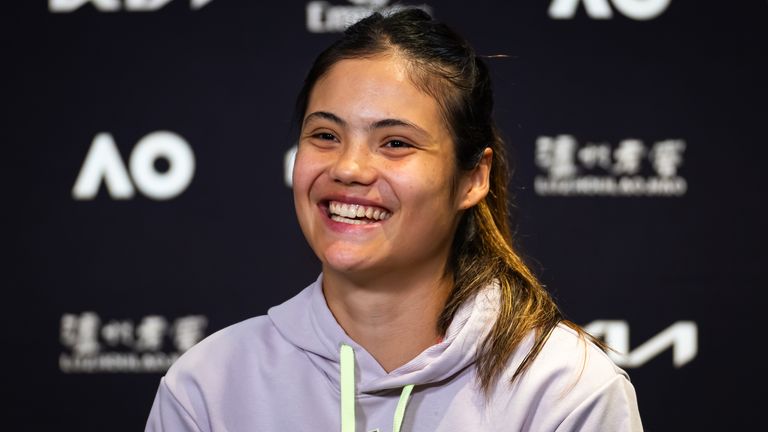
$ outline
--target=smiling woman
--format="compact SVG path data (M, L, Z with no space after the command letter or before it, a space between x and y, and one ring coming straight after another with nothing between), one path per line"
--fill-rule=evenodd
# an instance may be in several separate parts
M329 430L354 431L642 431L634 390L626 374L605 355L602 344L563 317L555 303L513 249L507 206L507 167L503 144L492 118L493 101L488 70L464 39L420 10L409 9L384 17L376 13L349 28L344 36L319 55L308 74L296 105L300 134L293 176L294 203L303 234L323 265L319 278L294 298L257 317L219 331L183 354L162 380L147 425L147 431Z

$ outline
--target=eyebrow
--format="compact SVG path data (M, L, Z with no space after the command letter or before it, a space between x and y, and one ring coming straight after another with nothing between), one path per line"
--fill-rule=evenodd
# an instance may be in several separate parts
M369 126L370 130L392 127L407 127L413 129L417 132L429 137L431 135L422 128L410 122L400 119L391 118L389 119L384 119L376 121ZM347 127L347 122L336 115L332 113L323 111L316 111L306 116L304 120L304 125L306 125L308 121L314 118L319 118L327 120L337 124L343 127Z
M305 127L309 120L317 117L323 119L328 120L337 124L341 126L346 127L347 125L346 121L345 121L339 117L332 113L323 111L318 111L310 114L305 117L303 124Z

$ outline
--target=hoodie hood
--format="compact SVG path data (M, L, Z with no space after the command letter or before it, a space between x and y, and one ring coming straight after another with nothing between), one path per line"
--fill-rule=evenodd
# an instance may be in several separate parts
M348 336L335 319L327 305L322 290L322 273L316 281L290 300L269 310L268 315L279 333L289 342L305 352L315 366L319 368L337 389L340 384L340 346L345 345L352 347L356 360L357 370L356 389L362 394L402 388L407 385L420 385L442 381L455 375L474 363L477 349L494 322L499 310L499 288L494 284L484 288L460 306L442 341L428 348L406 364L388 373L379 364L367 351Z

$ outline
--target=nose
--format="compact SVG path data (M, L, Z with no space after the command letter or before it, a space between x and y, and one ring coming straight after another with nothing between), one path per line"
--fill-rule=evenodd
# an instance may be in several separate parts
M373 183L376 178L376 170L373 163L373 156L367 144L363 142L349 142L342 145L338 150L335 160L331 166L329 173L334 181L347 185L368 185Z

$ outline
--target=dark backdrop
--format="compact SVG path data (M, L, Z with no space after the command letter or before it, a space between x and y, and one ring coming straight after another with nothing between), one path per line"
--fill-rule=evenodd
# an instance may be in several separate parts
M296 225L284 164L295 139L290 123L295 95L314 55L337 36L344 20L387 1L105 0L16 1L2 4L4 149L3 155L7 257L2 320L5 394L12 401L5 420L19 430L142 431L160 377L174 357L209 333L265 311L292 296L315 279L320 268ZM517 212L517 239L520 249L570 317L625 351L615 358L632 376L647 431L732 430L758 424L757 399L745 394L761 391L756 321L762 308L756 293L765 287L763 164L766 157L767 2L763 1L601 0L494 1L418 3L468 36L480 55L507 55L488 59L495 83L498 121L509 143Z

